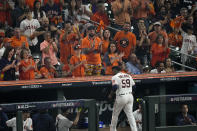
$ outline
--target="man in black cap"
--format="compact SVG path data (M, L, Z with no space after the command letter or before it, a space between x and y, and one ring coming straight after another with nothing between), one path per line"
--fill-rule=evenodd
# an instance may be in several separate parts
M95 27L91 25L86 29L88 30L87 33L88 34L82 41L81 47L83 51L84 54L86 55L87 65L86 75L90 76L93 75L99 75L101 74L101 70L102 66L101 63L100 48L101 44L101 40L100 38L96 36Z

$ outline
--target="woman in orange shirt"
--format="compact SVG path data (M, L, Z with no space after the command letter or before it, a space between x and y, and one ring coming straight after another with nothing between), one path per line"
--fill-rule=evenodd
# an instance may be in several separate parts
M106 67L105 74L107 75L111 75L113 74L112 69L113 66L119 66L122 61L122 56L123 58L124 54L118 54L118 53L115 41L111 41L108 49L108 53L105 54L105 59L104 57L105 65L105 69Z
M154 42L151 48L151 52L152 56L151 63L152 67L155 67L155 64L159 61L165 62L164 61L168 56L170 52L170 48L169 50L168 45L164 44L165 42L164 43L164 39L163 35L159 34L156 39L155 44Z
M111 39L111 34L109 29L105 29L102 34L101 39L102 39L101 52L103 55L108 51L109 43Z
M29 57L29 50L24 48L21 52L21 59L19 67L19 79L22 80L30 80L35 79L35 71L37 71L37 64L39 61L40 60L36 60L35 63L33 59Z

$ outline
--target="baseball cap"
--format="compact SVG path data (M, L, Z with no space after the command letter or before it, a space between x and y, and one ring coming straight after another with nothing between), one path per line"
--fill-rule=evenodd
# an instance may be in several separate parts
M87 28L89 30L95 30L95 26L92 25Z
M152 25L160 25L161 27L161 23L160 22L156 22Z

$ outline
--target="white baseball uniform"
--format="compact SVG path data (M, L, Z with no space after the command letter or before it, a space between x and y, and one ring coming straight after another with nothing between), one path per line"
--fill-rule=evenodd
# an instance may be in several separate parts
M69 131L69 129L72 125L74 123L67 118L60 114L58 114L56 118L56 123L57 131Z
M181 53L189 54L188 53L188 51L192 51L191 54L194 54L195 49L196 51L197 44L195 35L188 35L187 33L183 32L182 33L183 39L183 43L181 49ZM181 56L181 60L184 65L187 60L188 58L188 56L187 56L183 54Z
M142 123L142 114L139 110L138 108L137 110L133 112L134 117L136 121L141 121ZM142 131L142 124L141 123L137 123L137 127L138 131Z
M32 125L32 119L31 118L27 118L24 122L23 120L23 131L32 131L33 130ZM7 121L6 122L6 123L8 127L12 127L12 131L16 131L16 117L15 117Z
M110 127L110 131L116 131L116 127L118 119L118 117L122 109L123 109L125 113L127 116L130 126L130 127L132 131L137 131L136 124L133 114L133 101L134 99L132 93L132 86L136 85L135 84L131 76L128 74L121 72L118 73L112 77L112 86L115 85L119 86L118 87L116 91L116 98L113 109L112 118Z
M24 35L27 35L25 36L30 37L36 29L40 27L40 24L38 20L36 19L34 19L30 20L27 19L23 20L20 24L20 28L23 33L24 31ZM35 46L36 45L38 41L37 37L36 37L32 40L28 39L28 41L31 47L33 44Z

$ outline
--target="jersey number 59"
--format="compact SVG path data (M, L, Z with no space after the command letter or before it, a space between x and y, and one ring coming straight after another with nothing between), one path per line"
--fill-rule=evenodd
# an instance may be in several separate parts
M122 79L122 88L130 88L130 79Z

